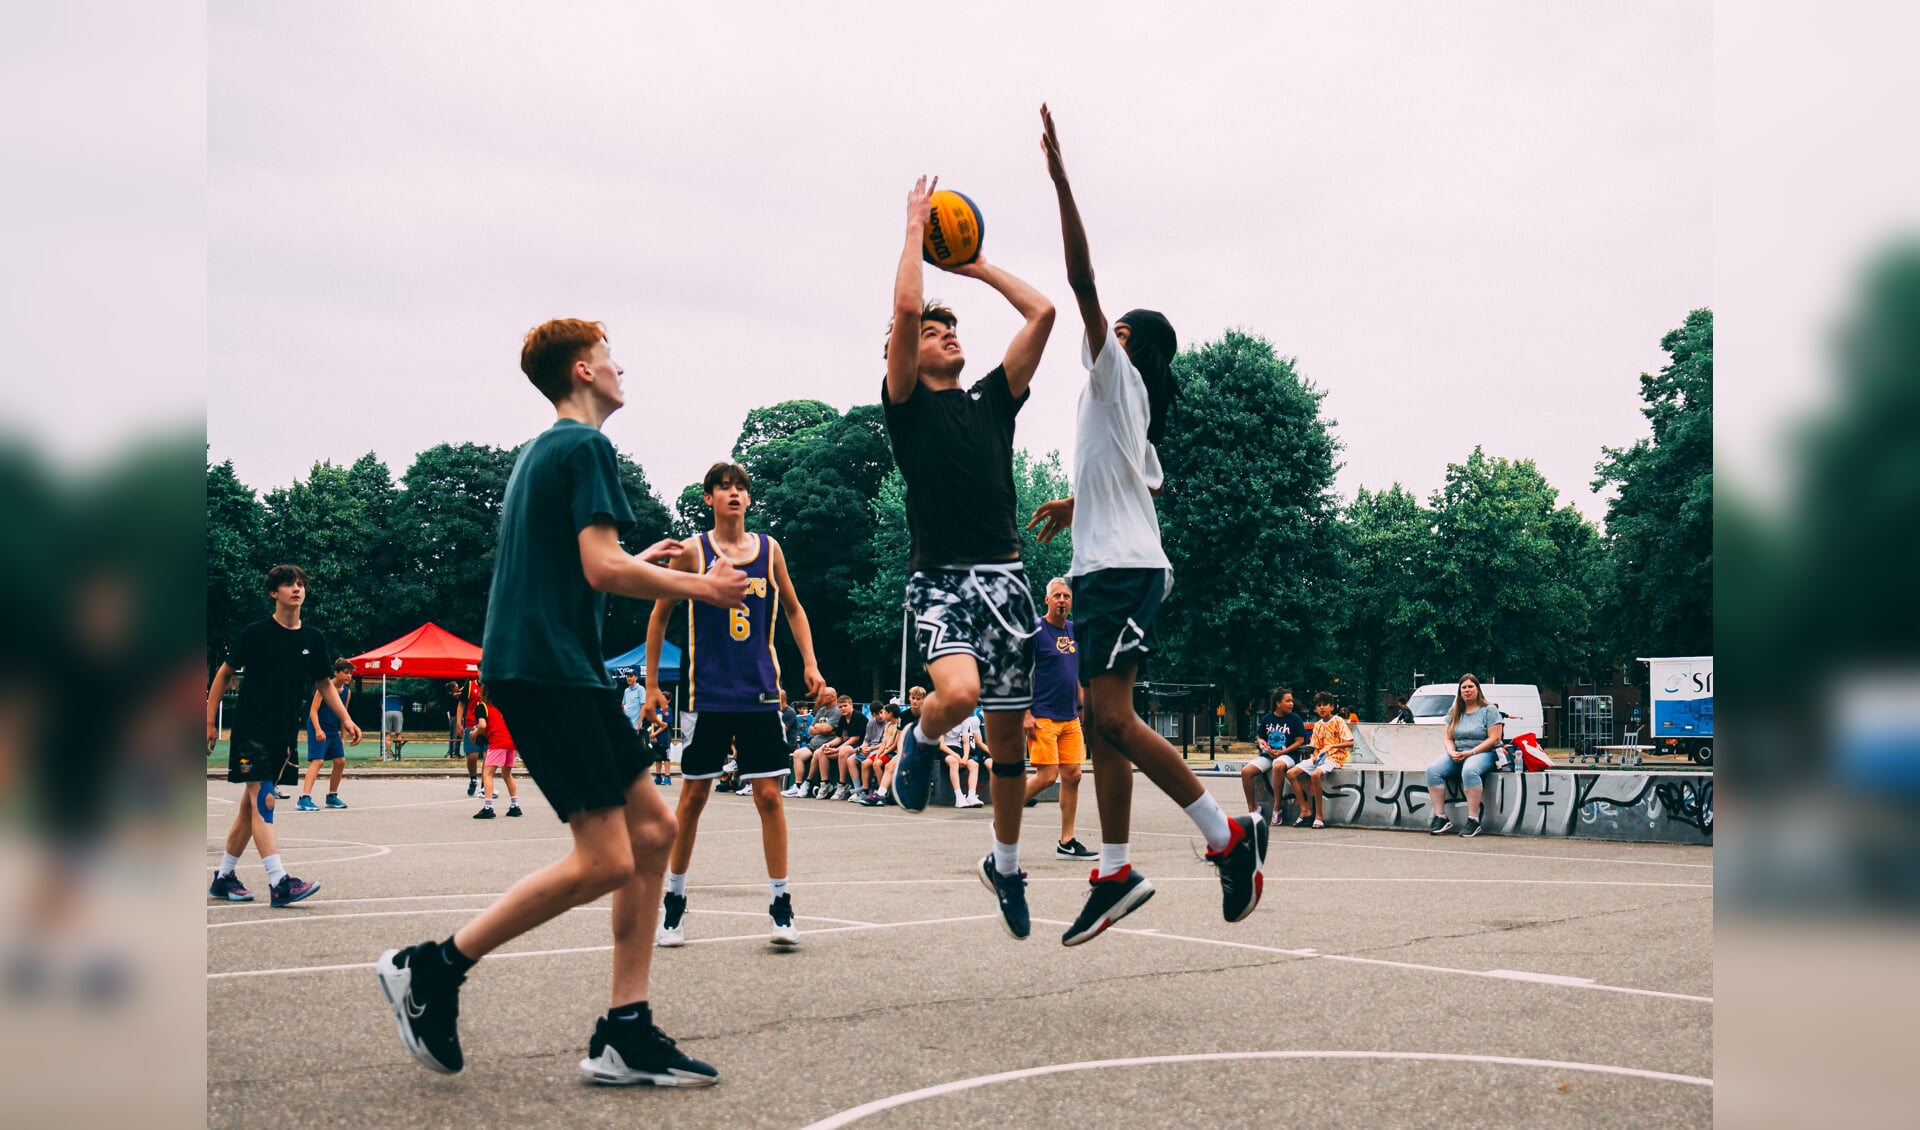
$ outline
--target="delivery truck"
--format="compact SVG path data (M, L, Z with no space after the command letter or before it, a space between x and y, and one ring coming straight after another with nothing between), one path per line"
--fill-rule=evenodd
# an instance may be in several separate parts
M1713 658L1709 656L1640 658L1649 665L1649 688L1652 701L1651 730L1642 737L1644 743L1655 747L1657 751L1683 754L1700 766L1711 766L1713 758Z

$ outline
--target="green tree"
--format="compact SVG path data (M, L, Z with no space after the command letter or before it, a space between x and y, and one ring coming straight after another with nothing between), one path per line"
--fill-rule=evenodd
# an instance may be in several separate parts
M661 540L673 535L673 521L666 507L655 494L641 466L623 453L617 453L616 458L623 490L635 518L635 524L621 539L622 547L632 553L640 552ZM606 656L618 655L644 642L647 622L654 602L614 598L608 601L602 643Z
M407 610L407 619L415 624L428 619L469 641L481 641L505 485L519 449L506 450L474 443L451 445L442 443L419 453L403 477L405 492L396 512L395 533L412 549L406 589L421 602Z
M327 632L329 645L345 656L384 641L374 638L385 578L370 575L369 558L384 532L351 481L349 470L325 461L315 464L306 479L268 492L264 498L266 545L273 560L297 563L308 572L311 582L303 616Z
M1163 541L1176 570L1176 584L1159 620L1166 657L1154 667L1159 677L1221 685L1232 716L1243 702L1283 679L1296 685L1327 669L1332 624L1339 618L1340 565L1330 531L1335 519L1333 484L1337 444L1320 412L1323 395L1263 338L1230 330L1219 339L1178 355L1174 368L1181 392L1159 451L1167 482L1159 503Z
M839 418L839 412L823 401L804 399L787 401L773 405L751 409L746 415L732 452L733 459L744 462L754 450L770 442L789 438L809 429L827 424Z
M230 460L206 466L205 566L206 570L206 636L209 670L217 666L242 627L263 615L265 559L264 510L254 491L240 482Z
M1712 651L1713 501L1713 317L1709 309L1699 309L1661 339L1670 361L1656 374L1641 374L1640 389L1652 435L1624 448L1607 448L1596 469L1595 490L1618 486L1606 514L1606 551L1611 565L1601 580L1606 642L1616 657L1707 654Z
M1353 670L1364 702L1353 703L1368 718L1376 717L1377 691L1411 689L1412 672L1436 670L1440 656L1432 595L1436 553L1435 516L1397 482L1385 490L1373 493L1362 487L1345 510L1338 530L1344 577L1343 620L1338 636L1342 657Z
M1556 507L1557 495L1530 460L1489 459L1477 446L1464 464L1449 465L1444 486L1431 497L1437 550L1431 594L1431 632L1439 650L1433 665L1446 673L1439 682L1469 671L1486 680L1558 685L1588 670L1592 613L1581 562L1592 557L1593 529L1570 507Z

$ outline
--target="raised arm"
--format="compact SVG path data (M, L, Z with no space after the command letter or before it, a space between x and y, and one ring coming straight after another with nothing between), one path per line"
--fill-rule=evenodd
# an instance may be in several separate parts
M893 313L887 353L886 395L890 404L906 403L918 381L918 345L924 292L921 261L924 232L930 215L930 198L939 180L922 176L908 195L905 240L897 270L893 296Z
M989 263L982 257L977 257L969 264L942 269L987 283L1009 301L1024 319L1024 324L1014 335L1002 362L1011 394L1016 400L1024 394L1038 366L1054 321L1055 308L1046 297L1024 281Z
M1040 109L1043 125L1042 147L1046 157L1049 174L1055 186L1060 215L1068 280L1080 311L1091 356L1098 359L1108 335L1108 326L1099 303L1086 235L1062 160L1055 126L1048 107L1044 103Z
M777 598L785 611L788 624L803 662L803 679L808 695L817 696L825 683L817 666L809 622L791 582L783 550L779 543L769 538L773 548L771 571Z

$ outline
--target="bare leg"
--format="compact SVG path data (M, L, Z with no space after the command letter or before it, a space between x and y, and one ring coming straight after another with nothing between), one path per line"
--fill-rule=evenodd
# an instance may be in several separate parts
M990 786L995 840L1005 844L1018 844L1027 785L1024 772L1025 754L1023 735L1024 710L988 712L985 716L985 728L991 757L995 765L1013 765L1021 768L1020 774L1012 776L991 775ZM977 667L974 685L977 693Z
M689 868L701 815L708 801L714 783L713 779L683 780L676 811L677 831L666 868L675 874L685 874Z
M1427 789L1432 816L1445 816L1446 790L1445 785L1436 787L1430 785Z
M1082 770L1078 763L1060 766L1060 781L1058 800L1061 816L1061 833L1059 842L1065 843L1075 838L1075 826L1077 815L1078 788L1082 777Z
M928 665L928 672L934 687L922 702L919 726L923 733L938 737L954 728L978 703L980 685L978 661L969 654L944 656ZM1010 750L1025 748L1016 727L1012 743L1005 747ZM999 751L1002 747L1002 741L989 735L990 748Z
M1250 762L1241 769L1241 781L1248 812L1258 811L1255 796L1255 781L1260 772L1256 764Z
M627 884L635 875L634 851L627 825L627 808L606 808L574 813L567 821L575 843L565 857L521 879L480 915L455 932L454 941L461 954L474 959L577 906L584 905ZM652 799L659 808L658 821L669 837L676 822L655 794ZM634 793L629 789L628 807L632 806ZM660 876L655 875L655 901ZM616 941L620 930L616 913Z
M966 773L968 781L967 794L972 795L977 795L980 769L979 763L971 758L966 758L965 763Z
M278 853L277 838L272 824L265 819L256 806L256 798L263 794L266 807L271 812L276 806L273 782L260 782L249 785L246 800L247 804L246 811L250 819L252 842L261 859Z
M329 779L329 786L328 790L330 794L337 794L344 776L346 761L344 757L333 759Z
M1325 776L1324 771L1316 771L1309 775L1313 816L1314 820L1319 821L1324 819L1323 798L1323 791Z
M510 799L517 802L517 787L513 776L512 765L502 767L501 774Z
M301 795L310 797L313 787L316 782L321 762L309 759L302 780Z
M254 804L255 784L248 784L243 790L243 795L228 833L225 845L225 853L238 857L244 853L251 839L254 816Z
M1183 808L1196 802L1205 790L1179 753L1166 739L1139 718L1131 706L1136 662L1093 677L1087 689L1087 704L1093 727L1110 746L1143 772L1152 782Z
M1130 817L1133 789L1133 765L1108 743L1096 727L1087 727L1086 739L1094 770L1096 803L1103 843L1116 844L1128 843L1130 836Z
M1467 818L1471 820L1478 820L1480 815L1484 786L1465 789L1466 809Z
M494 768L491 764L481 766L481 785L480 790L483 801L491 802L492 797L492 781Z
M1059 779L1060 769L1059 765L1037 765L1033 775L1027 779L1024 802L1033 800L1039 793Z
M1277 763L1272 770L1270 782L1273 794L1274 818L1276 824L1281 822L1284 816L1283 787L1285 776L1284 768ZM1300 798L1296 794L1296 802Z
M962 794L960 782L960 765L961 759L953 755L947 755L944 760L949 773L950 783L957 801Z
M788 874L788 841L787 826L777 778L755 778L749 782L761 823L763 847L769 878L786 878ZM678 852L678 841L674 849Z
M648 999L651 964L664 884L664 872L670 850L676 841L674 817L650 780L642 776L628 790L624 819L633 863L631 877L612 892L614 948L610 1007Z

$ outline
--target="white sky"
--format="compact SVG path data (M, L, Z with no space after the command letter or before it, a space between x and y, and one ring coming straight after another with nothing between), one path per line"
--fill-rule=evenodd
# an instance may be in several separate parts
M1266 336L1324 390L1344 448L1341 494L1400 481L1424 496L1474 447L1535 460L1563 497L1597 518L1605 505L1587 490L1601 448L1644 436L1636 376L1663 363L1658 338L1711 298L1712 24L1707 4L1354 4L1282 11L1270 4L1057 6L974 4L959 12L882 5L261 5L215 2L208 22L208 427L211 455L263 490L373 449L400 475L418 450L446 440L513 445L551 419L516 367L523 332L551 315L602 319L628 372L629 404L606 428L668 501L728 449L748 408L803 396L845 407L875 399L906 190L921 171L974 198L987 218L986 256L1052 296L1062 315L1020 421L1019 444L1072 457L1073 404L1082 375L1051 190L1038 144L1040 101L1053 105L1107 308L1148 305L1166 312L1187 345L1237 326ZM928 268L927 292L955 305L976 376L998 360L1017 318L990 289Z

